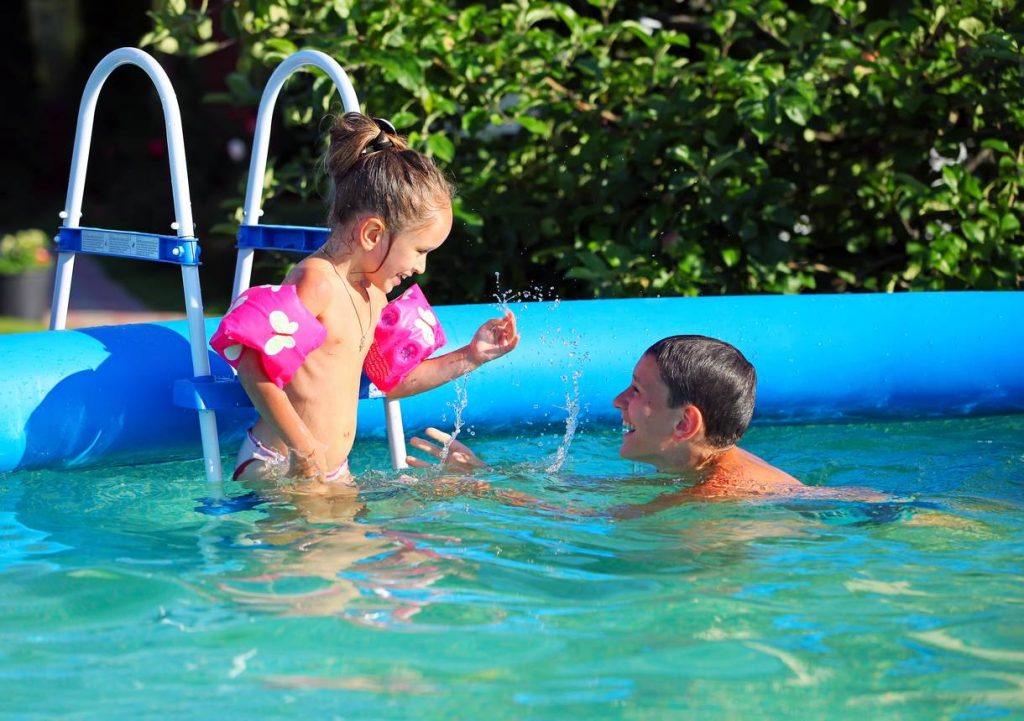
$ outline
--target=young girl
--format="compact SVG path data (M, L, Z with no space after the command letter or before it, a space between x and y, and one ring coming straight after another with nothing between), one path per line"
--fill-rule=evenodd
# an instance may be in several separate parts
M354 442L360 375L389 292L406 279L425 271L427 255L443 244L452 226L452 188L430 159L408 147L389 122L349 112L336 120L330 132L330 146L325 162L335 187L329 215L330 236L321 248L297 264L280 285L262 289L272 304L292 302L268 314L274 333L261 350L238 343L220 351L238 370L239 378L261 416L240 448L234 479L263 480L290 477L325 483L351 483L347 459ZM468 345L440 357L422 362L387 394L392 399L427 391L512 351L519 341L514 316L509 312L482 325ZM261 352L283 357L297 348L306 355L289 380L268 377ZM217 332L222 335L230 317L243 301L241 296Z

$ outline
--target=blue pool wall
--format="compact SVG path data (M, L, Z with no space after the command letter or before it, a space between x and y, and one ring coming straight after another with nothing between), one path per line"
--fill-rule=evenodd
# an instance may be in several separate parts
M665 336L682 333L715 336L736 345L755 365L759 374L755 422L824 422L886 418L915 418L1024 412L1024 294L1013 292L949 292L943 293L731 297L574 301L510 305L518 318L522 341L515 353L487 365L463 380L466 403L461 420L478 431L539 428L564 422L570 406L578 400L582 424L606 428L620 423L611 399L628 384L634 364L648 345ZM172 383L193 374L184 321L0 336L0 357L4 370L0 386L0 471L103 463L144 462L202 456L195 413L172 405ZM401 402L407 436L429 425L451 428L461 401L455 384ZM501 311L493 304L436 307L449 341L442 353L468 343L478 326ZM217 414L224 452L231 452L254 417L252 409ZM368 399L360 404L359 432L362 437L384 437L382 402ZM228 376L231 370L211 351L214 374ZM208 337L219 319L207 321Z

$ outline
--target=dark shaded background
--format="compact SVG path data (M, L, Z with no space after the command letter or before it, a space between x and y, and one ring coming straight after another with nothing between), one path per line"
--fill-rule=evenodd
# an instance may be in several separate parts
M4 180L0 197L0 233L35 227L56 232L65 202L79 104L88 76L106 53L123 46L137 46L151 27L146 3L139 0L17 0L7 6L6 23L0 23L0 60L8 86L5 112L0 114L3 142L0 165ZM161 107L155 89L144 71L126 66L112 72L98 98L81 225L169 233L174 218ZM233 239L210 234L211 227L230 218L221 198L240 195L247 167L252 114L202 102L206 93L222 89L224 76L234 68L236 58L230 48L197 62L154 54L169 75L178 98L183 123L193 212L204 255L201 276L208 311L220 312L229 293L233 269ZM107 273L157 310L182 310L181 274L176 266L103 258ZM246 142L244 159L232 161L226 147L233 137Z

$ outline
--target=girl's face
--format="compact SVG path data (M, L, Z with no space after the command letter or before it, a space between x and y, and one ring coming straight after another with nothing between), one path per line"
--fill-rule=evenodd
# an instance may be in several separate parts
M389 234L382 242L377 244L374 255L379 254L380 267L367 274L368 279L383 292L388 293L406 279L425 271L427 254L441 246L449 234L453 223L452 206L448 205L431 213L423 224L405 230L398 234Z

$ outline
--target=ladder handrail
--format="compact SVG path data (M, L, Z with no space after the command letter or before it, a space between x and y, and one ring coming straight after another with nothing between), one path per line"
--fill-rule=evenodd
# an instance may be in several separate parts
M341 97L346 112L359 111L357 96L347 74L337 61L320 51L306 49L291 55L280 64L271 75L263 92L258 110L243 211L242 225L255 225L259 223L260 209L274 108L281 89L290 76L303 67L311 66L319 68L331 78Z
M192 236L194 231L185 157L181 118L175 92L166 73L153 57L138 48L123 47L111 52L101 60L91 74L84 89L78 117L72 163L63 224L67 227L79 227L82 199L91 143L93 122L98 95L109 75L118 67L128 64L134 65L146 72L156 87L163 109L165 123L175 216L178 226L176 230L179 237Z
M265 177L270 133L275 105L281 89L289 77L303 67L311 66L319 68L331 78L341 97L345 112L359 111L359 106L357 97L347 74L337 61L321 51L307 49L299 51L285 59L273 72L266 85L258 109L244 203L242 225L258 225L262 212L260 207ZM253 249L240 249L236 259L236 268L231 297L232 301L250 285Z
M82 97L77 122L66 204L61 214L64 228L79 228L82 201L92 138L94 115L99 94L111 72L124 65L134 65L146 72L156 88L162 106L166 134L175 218L173 226L178 238L194 238L194 226L187 174L182 124L177 98L167 74L151 55L136 48L123 47L110 52L97 64L87 81ZM196 377L212 375L207 348L201 291L197 265L181 265L193 371ZM59 252L51 312L50 330L65 329L75 252ZM207 479L219 489L222 473L215 415L212 411L200 411L199 417Z

